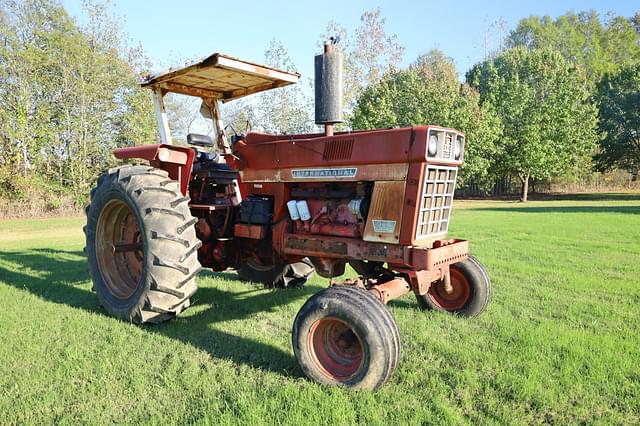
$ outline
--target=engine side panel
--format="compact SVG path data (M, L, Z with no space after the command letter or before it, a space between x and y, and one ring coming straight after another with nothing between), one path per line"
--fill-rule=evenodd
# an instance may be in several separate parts
M364 241L398 244L400 239L406 182L404 181L379 181L374 183L374 188L363 237Z

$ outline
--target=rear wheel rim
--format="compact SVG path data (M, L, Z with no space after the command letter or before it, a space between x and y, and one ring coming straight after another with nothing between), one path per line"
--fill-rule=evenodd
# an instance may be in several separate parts
M444 281L440 281L436 283L432 284L428 292L434 303L441 308L448 311L453 311L462 309L467 303L471 296L471 284L463 272L455 268L450 268L451 285L453 290L450 294L446 292Z
M139 288L143 269L144 255L142 237L139 225L136 216L126 203L121 200L111 200L105 205L100 214L97 225L96 234L96 258L99 270L106 287L110 294L119 299L125 300L130 298Z
M346 322L334 317L328 317L317 320L311 327L308 336L308 344L312 358L316 365L323 374L331 379L343 382L354 376L363 365L364 353L362 341L356 332Z

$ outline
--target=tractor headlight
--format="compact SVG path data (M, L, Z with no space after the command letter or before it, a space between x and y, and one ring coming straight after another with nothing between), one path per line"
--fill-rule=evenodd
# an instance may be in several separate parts
M438 139L436 134L431 134L428 143L428 152L429 156L435 156L437 152L437 149Z
M462 138L458 137L455 142L454 147L454 158L457 160L459 160L461 156L462 152Z

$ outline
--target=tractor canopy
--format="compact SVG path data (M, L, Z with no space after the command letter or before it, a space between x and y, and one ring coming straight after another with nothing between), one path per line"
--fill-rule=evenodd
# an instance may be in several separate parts
M151 76L143 82L142 86L160 90L208 99L217 100L224 102L260 92L293 84L299 80L301 74L276 69L268 66L256 64L219 53L215 53L200 61L180 69L170 69L164 72Z

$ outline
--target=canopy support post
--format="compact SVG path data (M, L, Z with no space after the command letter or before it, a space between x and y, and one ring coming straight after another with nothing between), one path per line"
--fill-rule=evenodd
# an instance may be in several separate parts
M158 88L154 88L153 93L153 98L154 106L158 128L160 136L161 143L171 145L172 143L171 133L165 108L164 101L164 97L165 93L162 89Z

